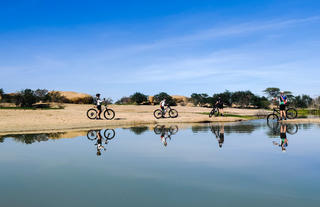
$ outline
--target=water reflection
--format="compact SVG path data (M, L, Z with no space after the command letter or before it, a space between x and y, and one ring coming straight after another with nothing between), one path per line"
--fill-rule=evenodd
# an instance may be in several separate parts
M101 150L106 151L106 146L109 142L111 140L115 137L115 133L116 134L114 129L104 129L102 130L92 130L88 131L87 136L88 139L92 141L96 140L96 142L94 145L96 146L97 152L96 151L97 156L101 156Z
M166 147L168 143L167 140L171 140L171 136L177 133L178 131L178 126L176 125L172 125L168 127L167 127L164 125L156 125L154 128L154 133L158 135L160 135L160 139L162 144Z
M224 142L224 125L223 123L219 125L215 125L211 126L211 130L214 135L215 135L218 142L219 147L222 148L222 146Z
M47 141L51 139L56 139L62 137L60 136L66 133L62 132L58 132L56 133L46 133L28 134L11 134L0 136L0 143L3 143L5 140L6 139L10 138L14 140L16 142L27 144L31 144L36 142L40 142Z
M285 152L286 152L286 148L288 147L288 142L287 135L288 125L284 124L281 123L280 126L280 143L279 143L275 141L273 141L273 143L276 147L277 146L281 147L282 151Z
M269 132L268 130L267 135L269 135L269 137L273 137L277 136L282 132L285 125L286 130L285 130L287 134L293 135L297 133L299 129L299 126L296 124L289 124L277 122L268 122L267 125L269 128ZM303 128L303 125L299 125L302 126ZM304 127L303 129L305 129Z

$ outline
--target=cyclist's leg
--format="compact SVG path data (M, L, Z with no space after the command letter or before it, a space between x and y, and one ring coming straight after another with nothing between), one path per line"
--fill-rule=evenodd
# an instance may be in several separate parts
M98 111L98 115L97 118L100 119L101 119L101 114L102 112L101 105L98 105L97 107Z

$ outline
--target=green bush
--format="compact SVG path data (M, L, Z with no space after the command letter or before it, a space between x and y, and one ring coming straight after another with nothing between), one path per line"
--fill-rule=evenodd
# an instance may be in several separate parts
M134 94L130 96L131 101L137 104L142 104L140 103L147 102L148 100L148 96L139 92L138 92L134 93Z

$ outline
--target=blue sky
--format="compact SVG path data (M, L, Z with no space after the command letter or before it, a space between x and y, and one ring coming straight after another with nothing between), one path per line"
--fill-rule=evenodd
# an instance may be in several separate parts
M310 0L267 0L251 1L247 0L211 1L164 1L58 1L31 0L25 1L2 1L0 3L0 64L1 78L0 87L7 92L14 92L24 88L75 91L93 94L100 92L105 97L110 97L115 100L138 91L150 95L163 91L173 95L189 95L194 92L211 94L228 90L249 90L261 95L264 88L273 86L299 94L319 95L320 59L320 1Z

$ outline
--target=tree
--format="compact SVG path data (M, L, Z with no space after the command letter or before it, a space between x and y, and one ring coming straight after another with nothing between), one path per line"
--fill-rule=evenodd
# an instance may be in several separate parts
M225 92L216 94L213 94L213 97L212 102L209 103L215 104L220 96L222 100L225 105L231 106L232 104L232 95L233 93L227 90Z
M264 96L260 97L258 96L254 96L252 99L252 105L253 105L258 108L268 109L270 105L270 101L265 97Z
M144 102L147 102L148 100L148 96L139 92L138 92L134 93L134 94L130 96L131 100L132 101L136 103L136 104L140 104Z
M176 106L176 104L172 97L166 93L164 92L160 92L162 93L157 94L154 96L154 100L156 103L160 103L163 99L166 99L166 103L172 106Z
M269 99L273 99L275 97L279 96L280 92L280 89L275 87L270 87L268 88L267 88L263 91L267 96Z
M241 106L242 107L248 107L251 103L252 105L252 100L255 95L250 91L239 91L232 93L231 100L232 98L232 103L234 103Z
M48 90L46 89L36 89L34 93L37 98L37 101L48 101L50 98L48 92Z
M1 87L0 89L0 100L2 100L4 93L4 91Z
M191 99L192 103L196 106L198 105L203 106L205 104L209 103L208 101L209 97L208 94L204 93L200 94L195 93L191 94Z
M49 99L48 97L49 101L61 103L67 103L68 101L65 96L62 96L60 92L56 91L50 91L52 92L48 93Z
M105 99L104 98L104 102L109 105L110 104L114 103L113 102L113 101L110 97Z
M32 106L35 102L36 104L37 98L33 90L29 89L26 89L21 91L16 94L16 105L20 105L22 107L32 107Z
M115 104L128 104L132 103L131 98L129 97L122 97L121 99L115 102Z
M295 96L295 97L293 101L294 106L298 108L309 108L307 107L311 106L312 102L312 98L308 95L302 94L304 95Z

